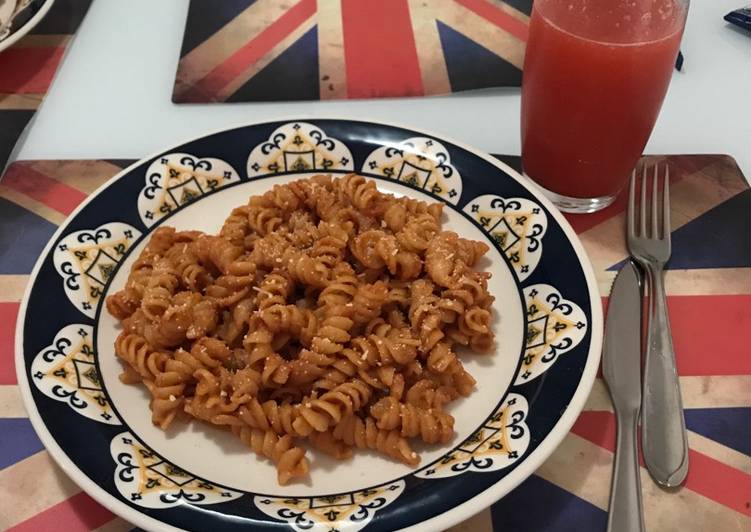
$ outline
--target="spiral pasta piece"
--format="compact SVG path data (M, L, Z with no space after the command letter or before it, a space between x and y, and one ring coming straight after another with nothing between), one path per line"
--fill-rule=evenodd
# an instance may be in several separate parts
M439 226L437 221L432 215L425 213L410 219L396 234L396 238L401 248L407 251L416 253L423 252L427 249L432 239L439 232ZM470 250L474 251L470 241L465 241L469 243L467 246ZM487 251L487 245L484 250Z
M371 215L376 215L383 204L381 200L382 196L377 189L374 181L366 181L365 178L356 174L349 174L341 179L341 190L344 195L357 209Z
M280 485L285 485L294 478L307 476L309 472L309 465L303 449L294 446L292 438L287 435L281 437L270 431L265 431L244 426L233 426L232 430L234 434L257 454L270 459L277 465L277 480Z
M442 373L449 369L457 358L449 346L446 342L438 342L430 351L427 357L427 367L432 371L438 373Z
M317 302L327 317L332 316L341 315L348 312L347 307L354 307L353 302L358 290L359 282L351 266L345 262L341 262L333 268L331 281L325 286L318 296Z
M283 222L281 212L277 209L256 204L252 200L248 210L248 219L250 228L262 236L269 234L276 230Z
M260 429L265 431L272 430L279 435L289 435L295 437L307 437L314 431L311 426L303 422L294 423L300 418L299 405L286 404L271 400L261 402L256 398L252 398L238 410L238 418L251 428Z
M394 364L405 365L414 360L417 355L417 349L420 344L419 340L412 337L409 331L393 329L385 338L375 334L355 338L351 341L352 349L361 360L371 366L390 365Z
M228 217L224 222L218 236L225 238L234 245L239 246L244 246L246 237L251 230L248 216L249 212L249 206L245 205L233 209Z
M152 348L145 338L137 334L124 331L118 335L115 344L115 352L117 356L128 363L138 374L143 380L153 380L155 377L155 368L154 364L159 357L163 354Z
M477 307L470 307L461 317L458 323L459 327L459 330L471 337L479 335L487 335L490 331L489 325L490 317L490 313L488 310Z
M349 415L368 402L372 394L372 389L358 378L343 383L322 395L320 399L313 399L303 402L300 407L300 416L318 432L326 431L331 426L339 422L345 415Z
M346 417L335 426L332 433L335 439L343 441L348 445L363 449L371 449L386 455L396 460L413 467L419 464L420 458L411 448L407 440L401 436L397 430L386 431L378 428L374 419L370 417L363 419L358 416L351 415Z
M464 274L468 267L461 259L457 252L459 238L457 234L453 232L442 232L432 239L426 250L425 257L425 268L432 281L440 286L448 288L454 288L458 285L460 277Z
M322 321L314 337L311 342L311 349L316 352L326 355L337 353L343 349L345 343L351 339L349 332L353 325L353 321L346 317L340 316L326 318Z
M141 307L146 317L152 320L158 319L167 309L170 305L171 299L173 295L179 287L179 280L178 275L168 260L163 259L156 262L148 283L145 289L141 303Z
M419 280L411 285L411 295L412 299L409 311L409 316L411 327L419 337L422 343L422 352L429 352L445 335L441 328L442 320L442 315L438 305L438 300L437 296L433 295L433 284L429 281L423 280Z
M444 406L457 398L460 394L453 387L441 384L429 379L424 378L417 381L409 387L405 394L405 403L424 409L433 409L442 410Z
M353 319L355 323L365 323L379 316L382 308L386 302L389 292L387 284L382 281L376 281L375 283L369 284L362 284L358 286L352 301L354 310L353 313Z
M385 397L370 407L370 413L376 421L379 429L388 430L399 430L401 436L407 438L419 437L426 443L446 443L453 438L454 417L442 411L430 409L424 410L411 404L400 403L392 397Z
M130 316L140 307L141 299L137 292L131 288L126 288L106 298L106 307L108 312L118 320L124 320Z

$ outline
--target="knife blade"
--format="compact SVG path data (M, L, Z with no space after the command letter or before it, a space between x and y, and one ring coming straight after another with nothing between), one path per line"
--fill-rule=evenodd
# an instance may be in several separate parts
M638 418L641 402L641 366L642 332L641 326L642 300L638 274L634 264L629 260L618 273L611 291L606 322L603 356L603 374L612 398L617 418L617 440L608 519L608 532L644 532L644 525L636 435Z
M610 391L616 409L639 409L641 400L641 351L642 343L641 322L642 300L636 268L630 260L617 274L610 296L606 321L603 357L603 375Z

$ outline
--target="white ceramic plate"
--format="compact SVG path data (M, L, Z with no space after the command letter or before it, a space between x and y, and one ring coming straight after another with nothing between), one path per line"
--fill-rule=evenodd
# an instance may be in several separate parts
M32 422L45 445L69 475L102 504L140 527L225 530L285 524L296 530L392 530L411 527L441 530L493 503L531 474L555 448L576 419L590 390L599 360L602 326L599 297L590 266L573 231L558 212L514 171L487 155L426 133L378 123L330 119L310 119L249 125L201 137L134 164L94 193L59 229L36 264L21 310L17 333L17 372ZM313 453L310 482L279 487L273 466L249 452L231 434L195 422L164 432L151 425L146 391L138 386L125 386L116 378L122 369L112 349L119 326L102 308L105 296L123 286L129 268L155 228L163 223L180 228L216 232L231 209L276 184L323 172L341 174L355 171L378 180L380 190L445 203L444 227L492 246L482 266L493 273L489 288L496 297L494 309L498 348L491 357L464 357L464 363L479 382L473 395L450 406L457 423L455 440L444 446L417 446L423 461L414 469L369 453L357 453L351 461L337 462ZM167 166L182 168L179 177L170 177Z

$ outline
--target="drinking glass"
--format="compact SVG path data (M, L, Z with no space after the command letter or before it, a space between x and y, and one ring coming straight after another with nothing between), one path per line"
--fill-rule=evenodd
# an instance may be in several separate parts
M534 0L523 72L521 123L523 172L539 185L550 199L563 211L581 213L598 211L612 203L636 164L651 133L667 90L678 52L688 9L689 0Z

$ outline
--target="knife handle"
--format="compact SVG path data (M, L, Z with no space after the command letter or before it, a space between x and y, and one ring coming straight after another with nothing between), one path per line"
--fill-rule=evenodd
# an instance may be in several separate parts
M665 296L662 268L653 264L646 270L649 292L647 345L644 366L642 408L642 451L647 469L658 484L668 487L680 485L685 479L688 469L688 447L683 408Z
M637 443L636 436L638 415L638 411L630 411L625 415L617 414L617 437L616 452L608 515L607 532L645 532L643 514Z

